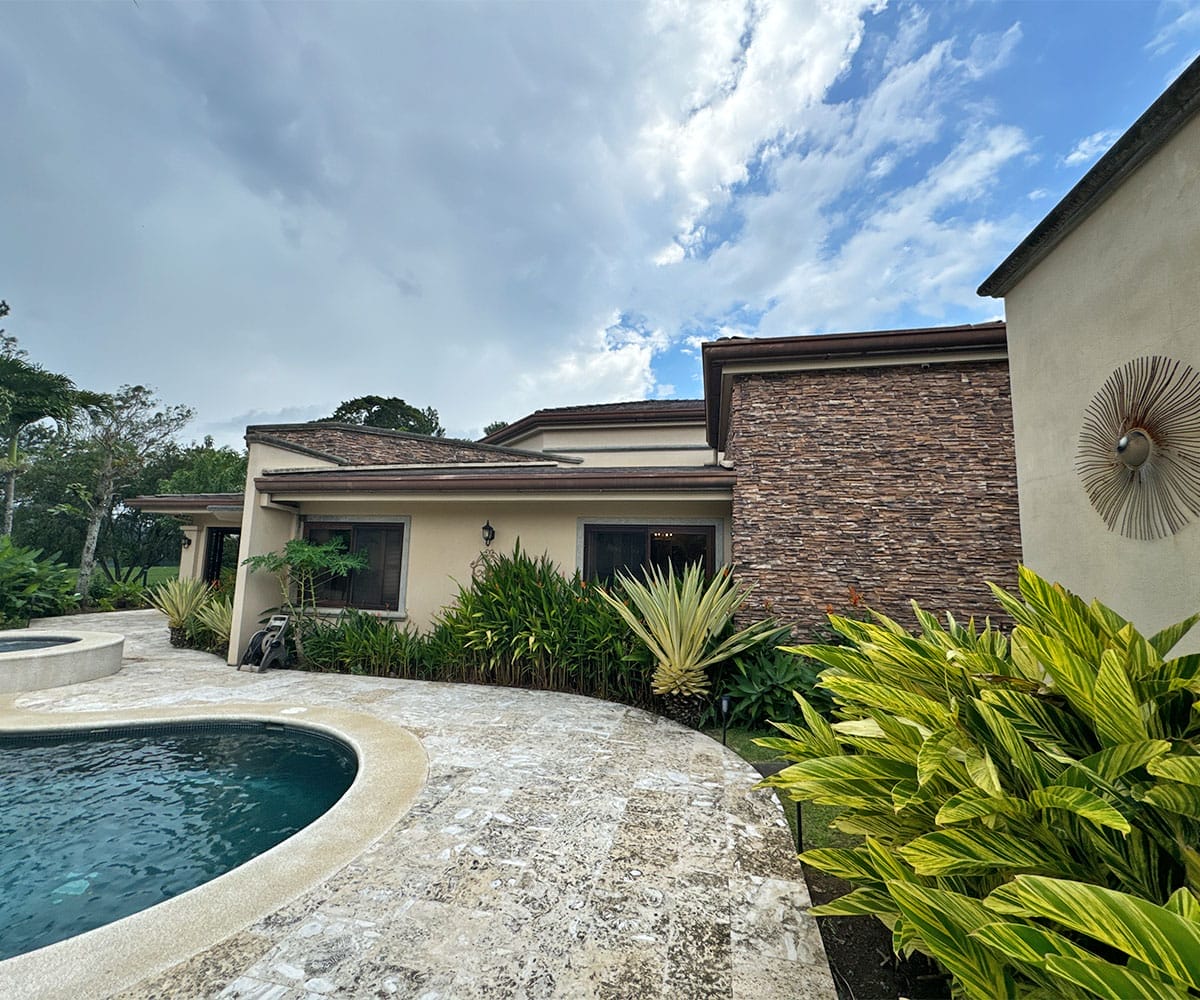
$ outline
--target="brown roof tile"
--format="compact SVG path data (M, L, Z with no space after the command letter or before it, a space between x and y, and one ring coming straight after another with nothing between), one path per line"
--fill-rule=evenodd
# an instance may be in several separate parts
M432 437L391 430L325 422L298 424L249 426L246 433L247 443L259 442L327 459L341 465L449 465L463 463L503 463L543 461L554 456L454 439Z

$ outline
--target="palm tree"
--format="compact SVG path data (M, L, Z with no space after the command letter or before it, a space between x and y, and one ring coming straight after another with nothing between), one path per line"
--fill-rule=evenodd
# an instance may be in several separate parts
M12 533L16 477L24 468L18 447L19 437L24 429L47 418L61 423L69 419L79 408L93 405L100 399L94 394L78 390L67 376L47 371L25 360L19 353L0 354L0 443L4 444L5 452L0 464L5 476L5 503L2 536Z

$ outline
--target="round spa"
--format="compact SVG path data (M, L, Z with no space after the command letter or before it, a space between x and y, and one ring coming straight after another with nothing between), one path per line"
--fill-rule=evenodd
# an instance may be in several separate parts
M120 671L123 653L124 636L117 633L61 630L49 632L18 630L0 631L0 694L26 691L63 686L110 675Z

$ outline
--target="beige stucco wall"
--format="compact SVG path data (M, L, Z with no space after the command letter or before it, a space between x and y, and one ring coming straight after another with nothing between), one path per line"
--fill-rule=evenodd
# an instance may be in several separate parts
M265 498L255 492L254 481L265 469L294 468L331 468L334 463L258 443L249 446L247 476L244 494L246 501L242 516L239 553L229 657L229 663L237 663L250 638L257 629L263 610L280 604L280 595L276 579L266 574L249 572L243 561L252 554L264 553L280 549L289 539L296 536L299 522L297 515L290 511L269 506Z
M584 465L605 467L700 466L713 463L713 451L708 447L703 421L692 425L663 425L647 422L621 427L551 427L537 430L507 444L518 448L569 455L581 459Z
M236 516L222 517L209 514L190 514L190 524L180 525L185 538L190 540L191 544L181 546L179 574L182 579L199 579L203 577L206 558L206 548L208 537L207 529L211 527L232 527L237 521Z
M1086 407L1110 374L1129 360L1149 354L1166 355L1200 369L1200 118L1195 119L1126 181L1124 185L1072 233L1006 297L1024 562L1088 598L1097 597L1128 617L1148 633L1200 609L1200 523L1191 523L1173 537L1152 541L1131 540L1109 530L1089 502L1073 465ZM1187 646L1200 649L1200 637L1192 636Z
M519 538L523 550L536 555L547 554L569 575L580 567L583 523L595 521L657 523L716 523L719 562L728 561L730 546L728 534L730 500L662 500L650 498L635 500L460 500L433 497L391 501L361 498L312 500L302 503L304 517L315 520L325 517L386 517L406 519L406 620L419 630L427 630L437 612L454 600L460 582L466 583L471 578L472 566L484 550L480 527L487 521L497 530L492 549L510 553ZM245 575L244 567L239 573L239 596L244 595L241 608L235 608L235 616L244 621L239 650L245 645L263 611L279 602L273 581L258 574ZM255 551L275 550L302 530L297 518L286 525L283 520L272 521L272 536L259 526L256 537L267 547Z

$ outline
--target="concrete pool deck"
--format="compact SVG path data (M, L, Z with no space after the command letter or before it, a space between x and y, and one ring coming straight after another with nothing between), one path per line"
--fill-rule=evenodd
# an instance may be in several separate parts
M836 996L807 892L780 809L771 793L754 789L755 770L707 737L638 710L595 700L545 692L281 671L239 673L214 656L170 648L164 618L153 610L69 618L69 627L125 633L125 661L119 674L67 687L0 697L0 725L31 713L66 724L74 714L262 705L264 713L327 710L361 713L415 734L428 758L428 774L410 807L345 863L215 944L120 990L124 998L219 997L289 1000L318 997L508 998L724 998L812 1000ZM50 630L67 622L46 620L33 627Z

